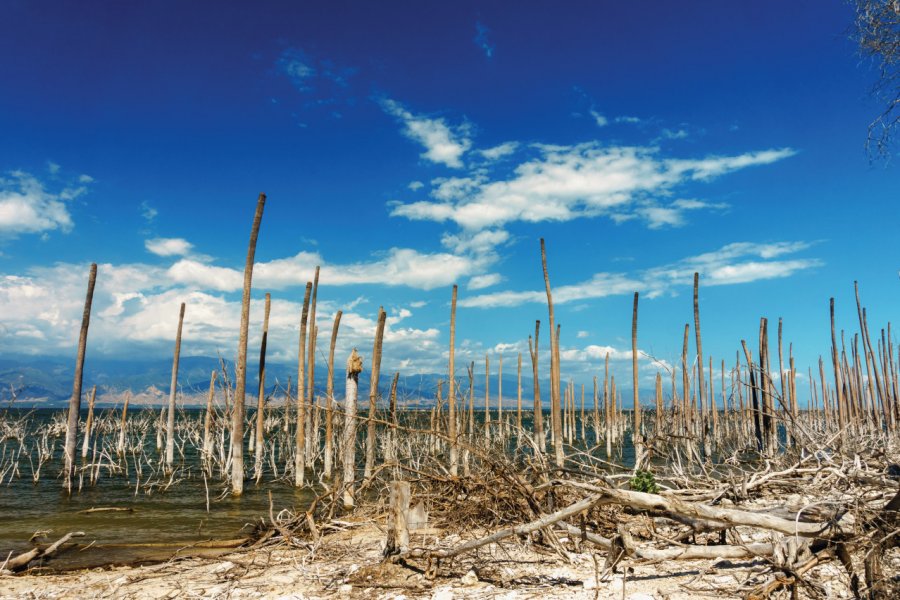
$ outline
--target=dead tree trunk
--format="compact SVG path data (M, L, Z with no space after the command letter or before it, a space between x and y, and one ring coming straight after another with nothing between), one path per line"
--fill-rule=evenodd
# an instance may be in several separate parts
M556 466L563 467L564 457L561 423L560 396L558 338L555 322L552 296L546 257L546 252L544 239L540 239L542 265L548 304L550 337L551 341L550 351L551 371L550 391L551 395L551 420L553 431L554 454Z
M183 321L185 312L185 303L181 303L175 345L171 378L166 431L166 471L171 472L172 466L174 459L174 436L175 410L180 353Z
M378 393L378 388L382 346L386 317L385 311L380 307L373 349L372 368L370 375L369 410L367 426L366 457L364 472L364 478L369 479L374 471L376 452L376 413Z
M305 384L305 353L307 324L312 282L308 282L306 285L300 324L298 356L297 395L297 405L296 409L297 419L295 437L294 470L294 480L297 487L304 485L305 473L305 429L306 425Z
M75 467L75 453L79 415L80 411L84 361L89 326L92 301L97 272L97 266L94 262L90 268L88 285L79 340L73 386L73 392L69 403L65 444L64 450L65 454L65 463L64 486L67 492L71 493Z
M342 315L342 311L338 310L335 316L330 343L328 365L328 378L326 386L325 442L324 456L323 477L330 478L332 474L333 450L333 425L334 383L334 356L337 336Z
M455 343L456 311L458 287L454 284L452 289L451 304L449 351L449 364L448 369L449 373L448 388L448 433L450 440L450 475L454 477L458 476L458 459L456 397L455 362Z
M234 401L232 413L231 447L232 469L231 477L232 493L237 496L243 494L244 478L243 445L246 381L246 369L252 276L257 239L266 199L265 194L261 193L258 198L256 210L251 230L248 252L244 274L239 343L236 366L236 379Z
M343 502L345 509L352 509L354 505L355 467L356 446L358 385L359 374L363 368L363 359L354 348L347 362L345 397L345 420L342 445L343 453L343 483L344 487Z
M267 343L268 328L271 304L271 295L267 292L265 296L264 316L261 341L258 376L258 397L256 419L255 444L255 479L258 484L262 477L265 449L264 433L265 419L265 390L266 370L265 366Z
M96 384L92 388L89 400L88 413L86 418L81 455L82 459L86 458L88 453L92 431L94 406L96 397Z

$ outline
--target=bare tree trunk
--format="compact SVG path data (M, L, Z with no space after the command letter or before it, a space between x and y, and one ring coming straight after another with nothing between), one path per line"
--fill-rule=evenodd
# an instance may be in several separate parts
M638 316L638 304L639 294L635 291L633 303L632 338L633 404L634 418L633 433L633 440L635 447L635 455L638 459L642 452L641 415L641 410L639 398L638 373L637 338ZM636 462L636 468L640 465Z
M166 453L165 457L166 471L171 472L174 459L174 436L175 410L180 353L183 321L185 312L185 303L181 303L175 345L171 378L166 429Z
M215 384L217 376L217 371L212 369L204 422L203 455L204 461L208 461L212 453L213 444L213 440L211 432L213 415L213 403L215 391Z
M386 312L380 307L373 349L372 366L372 371L370 375L369 412L367 425L366 456L364 476L367 479L373 475L376 455L376 415L380 366L384 331L386 320Z
M522 356L520 351L517 358L517 421L516 419L517 427L517 431L520 431L522 427L522 384L521 380L522 374Z
M708 430L708 416L704 414L706 403L706 392L704 370L704 363L702 351L702 343L700 323L699 302L699 273L694 272L693 297L693 307L694 315L695 335L697 351L698 375L697 384L699 399L699 405L700 409L699 414L701 433L705 452L709 455Z
M92 433L93 415L96 396L96 384L92 388L89 401L88 412L86 419L84 431L84 436L81 455L82 459L86 459L89 450L91 434Z
M258 377L258 397L256 419L255 446L255 477L257 485L261 479L264 464L265 444L264 437L265 415L265 390L266 370L265 366L267 343L268 328L271 304L271 295L267 292L265 296L264 316L261 341Z
M306 405L311 413L312 418L307 419L307 425L305 451L305 466L310 467L314 454L312 450L311 443L314 438L312 427L316 413L315 396L315 352L317 340L317 327L316 314L319 267L317 267L314 276L309 317L308 329L309 334L307 360L308 364L307 374Z
M558 351L558 337L555 322L550 281L546 257L546 251L544 239L540 239L542 265L548 304L550 337L551 341L550 351L551 371L550 391L551 395L551 419L553 431L553 437L555 460L556 466L563 467L564 457L562 441L560 398L559 365L557 364L559 356Z
M354 505L355 463L356 446L358 383L359 374L363 368L363 359L354 348L347 362L346 377L345 408L345 423L343 433L343 483L344 487L343 498L343 504L346 509L351 509Z
M295 486L299 487L305 484L305 430L306 426L305 365L305 358L306 336L309 306L312 286L312 282L308 282L306 285L301 318L298 349L297 404L297 419L295 435L294 471Z
M333 425L334 383L334 356L337 336L342 315L342 311L338 310L335 315L330 344L328 364L328 378L326 386L325 442L323 476L330 479L332 473L333 449Z
M544 439L542 407L539 378L538 359L538 345L540 321L538 319L535 324L534 343L529 335L529 351L532 363L533 377L533 398L534 402L533 429L534 443L536 448L541 452L545 451Z
M498 383L497 408L497 414L498 432L502 438L503 432L503 422L502 391L502 372L503 358L501 353L498 357L498 375L497 379Z
M458 287L454 283L452 290L451 305L449 351L448 405L448 433L450 440L450 475L455 478L458 474L458 456L456 402L455 353L456 310Z
M75 467L75 452L82 391L83 370L93 294L97 275L97 266L94 262L90 268L87 291L79 340L73 386L73 392L69 403L65 444L64 448L65 462L64 487L68 493L71 493Z
M122 455L125 451L126 428L127 420L127 415L128 407L131 395L131 391L126 389L124 400L119 437L117 445L117 454Z
M265 194L261 193L258 198L256 210L252 226L244 275L239 343L236 366L236 378L234 402L232 413L231 447L232 467L231 481L233 494L239 496L243 493L244 481L243 443L244 429L247 353L252 276L257 239L266 199Z
M486 440L490 443L490 421L491 423L490 413L489 392L490 384L489 357L487 353L485 355L485 385L484 428Z

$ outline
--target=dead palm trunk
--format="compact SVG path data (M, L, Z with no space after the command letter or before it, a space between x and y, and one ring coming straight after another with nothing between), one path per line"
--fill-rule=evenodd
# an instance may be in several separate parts
M456 401L455 358L455 344L456 310L458 287L453 284L451 302L449 353L449 364L448 369L449 373L448 388L448 433L450 440L450 475L455 478L458 474L458 457Z
M239 343L236 366L236 379L234 401L232 413L231 448L232 467L231 480L233 494L237 496L243 494L244 478L243 446L246 379L246 369L252 276L257 239L266 199L265 194L261 193L258 198L257 206L252 225L244 274Z
M271 304L271 294L266 293L265 298L264 315L260 351L258 378L258 397L256 417L255 448L255 478L258 485L262 477L265 449L264 435L265 415L265 390L266 370L265 366L267 343L268 328Z
M307 358L308 363L307 375L306 404L312 417L316 415L315 394L315 351L317 339L317 330L316 313L319 267L317 266L314 276L308 326L309 336ZM310 467L314 454L312 450L311 443L314 438L312 431L313 418L308 418L306 424L307 428L306 432L305 457L305 466Z
M96 394L96 385L93 385L89 401L88 412L85 423L84 436L81 454L82 459L86 459L89 450L91 434L92 432L93 416Z
M550 351L551 363L550 367L551 375L550 388L551 398L551 421L553 430L555 461L557 467L562 467L564 462L563 443L561 426L559 366L558 361L559 357L558 348L559 341L555 322L551 288L547 264L544 238L540 239L542 266L548 304L550 337L551 341Z
M490 381L489 358L487 352L485 355L485 394L484 417L484 427L486 440L490 443L490 421L491 423L490 412L489 395Z
M633 399L634 421L633 441L635 446L636 457L640 456L642 446L641 423L641 411L639 399L638 376L637 333L638 321L638 304L639 294L635 291L633 303L632 340Z
M92 301L97 272L97 266L94 262L90 268L87 291L79 340L73 386L73 392L69 403L65 444L64 450L65 454L65 463L64 486L67 492L71 493L75 467L75 452L82 391L83 370Z
M213 412L213 403L215 392L215 384L217 376L217 370L212 370L211 375L204 422L203 454L204 460L208 462L212 454L213 444L212 430Z
M125 393L120 429L119 437L117 445L117 454L121 455L124 454L125 450L126 428L128 407L132 391L128 390Z
M336 342L342 313L339 309L335 315L330 344L328 364L328 377L326 388L325 442L323 476L330 479L332 473L333 449L333 425L334 381L334 357Z
M366 480L373 475L376 453L376 414L380 366L384 331L386 320L386 312L380 307L373 349L372 366L372 371L370 375L369 409L367 429L366 459L364 473Z
M297 405L296 409L297 419L295 437L294 471L295 479L295 487L304 485L305 465L305 435L306 419L305 396L305 355L307 323L312 283L308 281L306 285L300 324L298 358L297 395Z
M181 303L175 345L171 378L166 431L166 471L171 471L174 458L174 437L175 409L180 353L183 321L185 312L185 303Z
M517 361L517 432L521 430L522 426L522 385L521 381L522 369L522 355L519 351Z
M498 357L498 375L497 379L498 383L497 408L497 415L498 431L501 437L503 436L503 428L502 385L502 374L503 358L501 353Z
M346 375L345 408L345 423L343 433L343 482L344 486L343 499L343 506L348 510L354 507L355 459L356 447L358 383L359 374L363 368L363 360L354 347L347 363Z
M693 299L693 304L698 370L698 374L697 385L699 397L699 417L702 437L705 451L709 456L708 427L708 416L704 414L706 403L706 388L704 372L704 364L702 350L702 343L700 323L699 302L699 273L694 272Z

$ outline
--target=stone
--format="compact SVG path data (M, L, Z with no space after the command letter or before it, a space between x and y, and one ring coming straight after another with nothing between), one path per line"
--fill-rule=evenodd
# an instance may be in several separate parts
M461 583L466 586L471 586L475 585L480 581L474 571L470 570L461 578Z

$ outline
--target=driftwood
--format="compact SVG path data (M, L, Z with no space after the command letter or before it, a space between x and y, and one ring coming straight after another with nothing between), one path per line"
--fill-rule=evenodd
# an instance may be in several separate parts
M34 548L8 560L5 565L0 566L0 572L4 571L17 572L26 569L30 562L40 559L49 558L56 554L62 545L69 541L73 537L81 537L86 534L83 532L69 532L54 543L46 548L42 549L38 547Z

